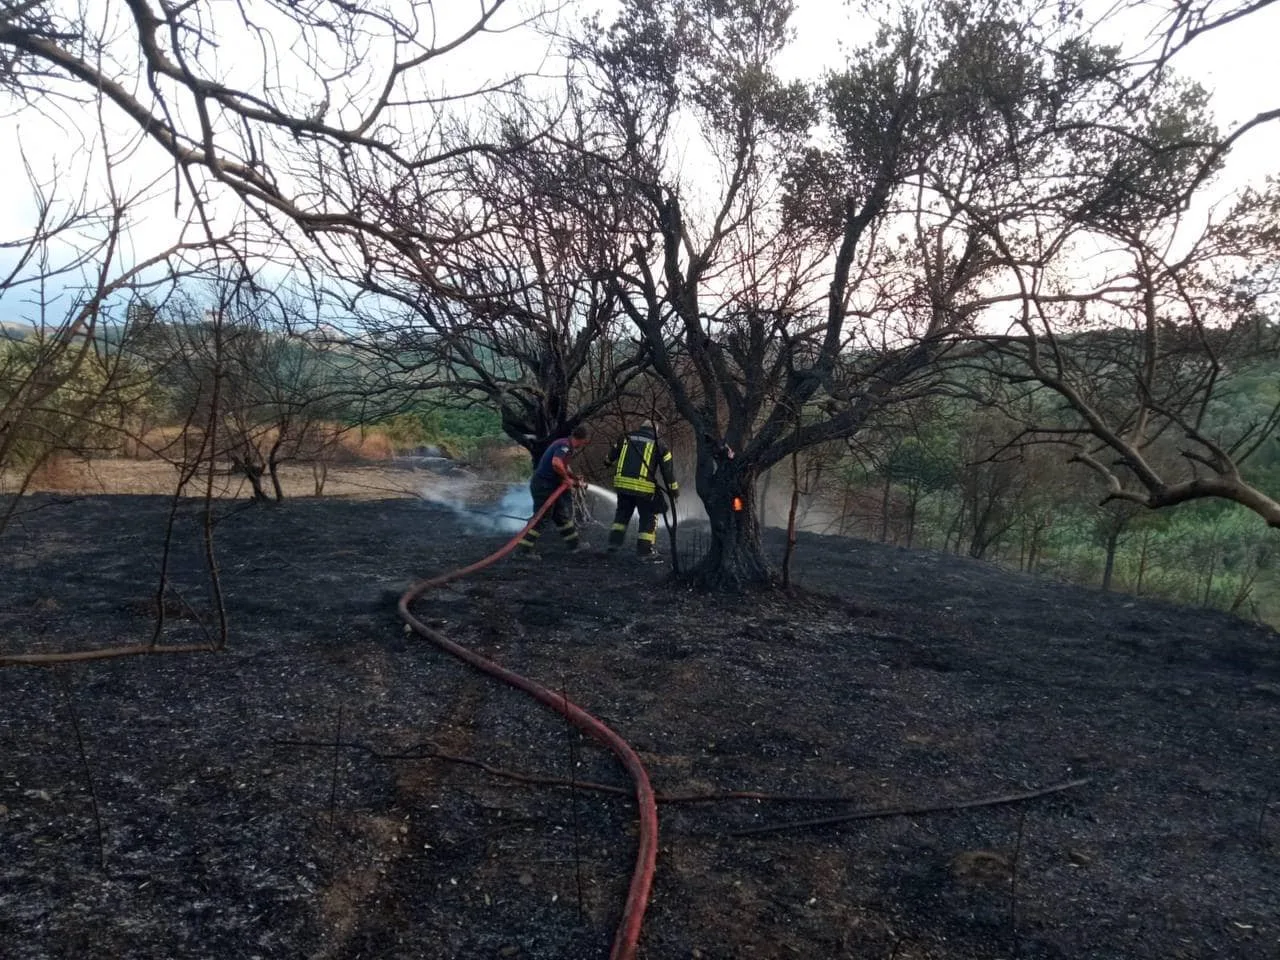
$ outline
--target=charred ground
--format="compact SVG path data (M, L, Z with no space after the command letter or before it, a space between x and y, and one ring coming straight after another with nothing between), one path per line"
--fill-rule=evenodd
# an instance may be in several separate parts
M420 603L421 615L459 641L559 691L610 724L639 750L660 793L749 791L848 797L845 803L731 799L663 804L658 872L641 948L648 960L684 958L1252 958L1280 956L1280 638L1271 630L1212 612L1145 602L1007 573L978 561L804 535L795 560L799 591L746 598L709 598L664 581L665 569L548 551L536 566L506 562ZM0 670L0 951L13 960L73 957L186 958L596 958L606 956L633 863L632 802L580 784L628 785L614 759L522 694L488 680L400 628L394 600L413 579L474 560L505 541L501 534L471 535L459 515L417 501L324 498L227 513L216 528L232 636L225 653ZM70 501L34 500L0 542L0 650L68 649L147 636L166 499L106 495ZM180 517L169 641L198 640L207 604L194 505ZM733 837L732 831L860 810L929 806L1005 795L1086 778L1087 783L1032 801ZM528 783L459 760L576 785Z

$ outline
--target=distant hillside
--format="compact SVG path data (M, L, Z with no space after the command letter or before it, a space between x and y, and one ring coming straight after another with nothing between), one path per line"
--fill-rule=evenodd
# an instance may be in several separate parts
M30 324L21 322L0 320L0 339L23 339L30 334L32 328Z

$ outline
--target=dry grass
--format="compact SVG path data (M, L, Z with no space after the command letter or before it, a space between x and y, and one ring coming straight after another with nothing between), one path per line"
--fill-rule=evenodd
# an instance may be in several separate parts
M75 464L73 460L65 455L55 455L46 459L30 474L29 489L60 490L73 481L75 473Z
M38 471L27 488L29 493L56 493L72 495L124 494L145 495L173 495L179 479L178 470L172 465L160 460L134 460L121 458L84 461L61 459ZM329 465L324 486L324 496L369 499L418 496L422 480L412 472L390 466L351 464ZM281 478L286 498L315 496L315 479L310 464L288 464L281 468ZM214 497L228 499L248 499L253 495L250 486L242 477L221 471L214 479ZM203 496L208 477L202 474L179 491L186 496ZM13 492L20 486L21 477L16 474L0 474L0 493Z
M331 462L348 463L356 461L389 460L396 452L393 443L383 430L377 428L365 429L349 429L328 422L311 425L303 439L286 443L286 451L299 459L312 460L322 454ZM203 432L195 427L167 426L150 429L144 434L140 443L132 443L125 453L143 459L193 459L201 447ZM268 429L255 436L256 444L265 453L278 439L278 430Z
M164 426L147 430L140 438L130 438L120 456L87 459L63 453L51 457L28 477L19 470L0 470L0 496L17 492L75 495L119 494L205 496L209 481L206 469L179 487L180 464L195 462L202 458L203 432L196 427ZM350 429L331 423L314 424L305 438L284 448L294 459L280 468L284 498L289 499L319 495L366 499L421 496L424 483L419 474L391 463L398 451L388 434L380 428ZM519 478L527 468L527 452L514 445L495 443L478 449L469 466L492 481ZM230 464L219 463L213 481L212 496L222 499L251 499L252 489L244 477L230 470ZM269 429L253 441L264 451L276 443L277 433ZM264 485L270 492L270 481L264 477Z
M340 449L350 456L365 460L380 460L389 459L394 455L395 451L391 441L382 430L370 430L357 433L351 432L344 434L339 441Z
M71 495L123 494L173 495L181 477L177 464L198 458L202 443L202 432L192 427L169 426L153 428L132 444L134 456L86 459L61 454L51 457L35 471L25 489L29 493L55 493ZM360 498L417 497L421 482L408 471L389 465L396 448L381 429L345 430L334 424L319 424L315 432L313 454L323 454L323 495ZM316 470L308 456L282 466L280 473L285 498L316 496ZM229 464L219 464L213 482L213 496L225 499L247 499L253 495L247 480L229 470ZM17 470L0 471L0 495L18 491L23 485L24 475ZM208 485L207 471L203 470L176 492L184 496L204 496ZM256 442L265 449L275 442L275 431L267 431Z

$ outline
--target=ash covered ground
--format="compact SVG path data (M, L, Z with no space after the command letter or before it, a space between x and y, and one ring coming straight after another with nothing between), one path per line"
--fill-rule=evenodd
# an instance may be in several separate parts
M1280 638L1272 630L1217 613L1137 600L1008 573L976 560L803 534L795 558L797 589L749 597L707 597L670 581L668 568L546 549L539 564L505 563L422 599L417 614L458 641L562 693L612 726L638 750L660 795L712 794L703 802L662 802L658 871L640 949L647 960L698 958L1280 958ZM506 541L459 510L418 500L298 499L273 508L222 506L216 534L231 635L225 652L0 670L0 953L8 960L59 958L598 958L607 956L633 865L636 836L631 799L589 785L629 786L614 758L535 702L402 631L394 600L412 581L477 559ZM0 652L76 649L149 637L167 498L103 495L66 501L32 497L0 542ZM195 503L179 511L165 643L200 641L210 610ZM1076 783L1034 799L964 808L960 805ZM805 826L800 821L894 810L916 811ZM771 794L772 800L721 796L737 790Z

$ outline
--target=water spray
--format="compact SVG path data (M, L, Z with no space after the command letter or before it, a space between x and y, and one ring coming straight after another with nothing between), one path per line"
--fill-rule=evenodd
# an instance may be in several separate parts
M592 483L588 483L586 490L590 493L594 493L609 502L616 507L617 503L617 496L615 492L599 485Z

